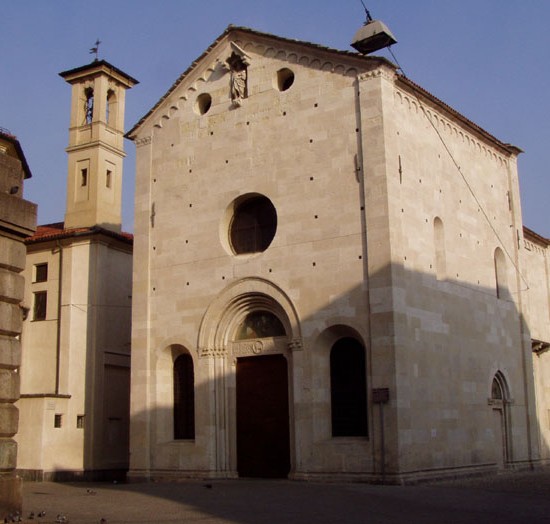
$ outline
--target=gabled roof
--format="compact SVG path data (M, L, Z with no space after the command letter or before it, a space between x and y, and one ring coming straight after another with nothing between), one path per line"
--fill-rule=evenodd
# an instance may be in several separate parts
M104 228L100 226L85 227L65 229L63 222L59 222L37 226L35 234L24 240L26 245L55 240L80 237L88 235L94 235L99 234L114 238L128 244L133 244L133 235L125 232L118 233Z
M375 56L366 56L354 51L340 50L301 40L287 38L240 26L229 25L225 30L178 78L170 88L148 112L126 133L125 137L132 140L140 127L173 92L178 86L204 59L218 44L231 34L242 34L286 45L298 45L314 51L327 53L348 60L352 60L356 63L371 63L385 64L396 71L398 81L402 86L412 90L417 97L421 96L430 101L436 106L456 118L479 135L496 144L504 150L513 155L521 154L521 149L511 144L503 142L491 134L426 90L399 72L399 67L383 57Z
M305 41L283 37L241 26L229 25L221 35L196 59L191 64L178 78L165 94L159 100L126 134L126 138L133 139L136 131L148 118L170 95L177 87L203 60L215 47L229 35L239 33L258 38L266 39L286 45L297 45L311 49L313 51L318 51L330 53L345 58L369 62L373 61L386 64L396 70L396 66L386 59L382 57L365 56L353 51L346 51L340 50Z

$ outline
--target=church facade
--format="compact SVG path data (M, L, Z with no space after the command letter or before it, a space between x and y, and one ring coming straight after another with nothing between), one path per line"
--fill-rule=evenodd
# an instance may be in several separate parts
M127 136L136 143L135 251L132 314L131 479L245 476L368 480L390 482L526 467L549 459L548 421L542 420L548 409L548 241L534 234L538 250L527 253L528 236L522 226L517 164L518 148L502 142L402 75L388 61L230 26L190 67ZM526 278L524 267L535 255L537 269ZM536 325L537 353L528 328L531 321ZM531 289L537 293L528 312Z

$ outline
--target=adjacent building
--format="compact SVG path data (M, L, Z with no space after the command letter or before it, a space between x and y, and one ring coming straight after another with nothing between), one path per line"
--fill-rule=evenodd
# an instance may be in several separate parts
M90 64L59 74L73 87L69 133L66 213L63 222L39 226L35 234L26 240L26 267L23 274L26 280L24 303L29 311L23 326L21 376L20 420L18 469L23 478L38 479L102 478L123 475L128 466L128 457L132 248L133 236L121 231L121 204L125 92L135 84L135 80L106 61L96 60Z
M519 149L493 136L400 73L390 61L230 26L190 67L127 135L136 145L135 249L132 312L131 479L247 476L370 480L391 482L528 467L549 459L548 274L548 240L523 229L517 167Z
M17 455L17 444L15 440L19 424L19 413L15 404L19 397L20 387L21 344L20 340L23 318L25 313L22 303L24 296L25 240L36 230L36 205L23 199L24 181L32 176L22 148L17 138L5 129L0 128L0 518L7 518L9 514L21 511L22 503L20 478L16 475Z

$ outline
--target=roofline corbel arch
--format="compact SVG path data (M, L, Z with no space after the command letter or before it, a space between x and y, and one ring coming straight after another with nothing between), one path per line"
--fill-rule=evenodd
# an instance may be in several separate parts
M295 307L288 295L280 288L268 280L255 277L247 277L229 285L211 302L204 315L199 329L197 345L200 356L219 355L226 354L228 345L240 322L251 312L261 310L271 312L281 320L287 335L290 350L297 350L302 348L302 339L299 318Z

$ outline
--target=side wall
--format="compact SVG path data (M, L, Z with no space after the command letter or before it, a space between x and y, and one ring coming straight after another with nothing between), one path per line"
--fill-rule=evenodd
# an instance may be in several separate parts
M527 465L538 456L532 365L528 335L524 321L524 291L526 287L520 269L519 254L522 236L521 213L515 151L500 144L453 115L440 109L405 82L398 82L386 112L387 155L393 275L393 294L395 318L399 456L399 469L404 475L428 476L439 470L456 471ZM505 399L495 403L491 388L495 377L503 378Z
M527 292L527 319L532 341L535 384L536 390L538 424L540 431L540 439L541 457L544 463L550 462L550 277L549 241L534 234L526 229L522 254L523 269L529 288Z

